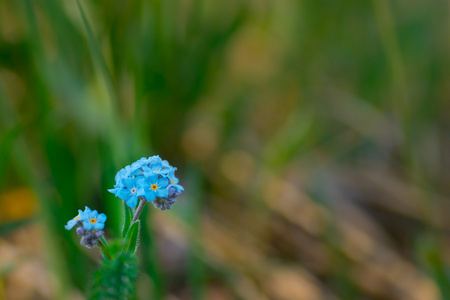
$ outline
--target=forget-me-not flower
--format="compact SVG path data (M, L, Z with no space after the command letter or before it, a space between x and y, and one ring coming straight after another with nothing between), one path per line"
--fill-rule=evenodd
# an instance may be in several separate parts
M169 188L172 187L173 187L180 193L185 190L184 189L183 186L179 185L179 179L175 176L175 172L177 169L172 167L172 169L168 174L169 184Z
M155 206L161 209L169 209L175 203L175 199L185 189L180 184L174 173L176 168L172 167L167 160L163 160L157 155L146 158L144 157L125 167L117 173L115 179L116 183L113 189L107 190L116 196L126 201L127 205L133 208L136 207L139 198L143 198L147 201L154 201Z
M135 178L123 178L122 181L122 187L117 190L117 196L123 200L126 201L127 205L131 207L132 208L136 207L138 197L143 196L144 194L144 190L140 183L145 178L141 177L137 177Z
M86 205L84 213L82 210L78 210L78 215L72 219L68 221L67 225L65 225L65 229L68 230L72 229L78 222L82 222L85 215L91 211Z
M159 176L155 174L150 174L141 184L141 185L144 189L145 193L145 197L147 201L153 201L156 197L160 197L163 198L168 196L168 191L166 187L168 186L169 182L168 178L162 177L159 178Z
M107 219L106 215L102 213L100 215L96 210L88 212L84 215L83 224L84 229L86 230L90 230L94 229L101 230L104 228L106 219Z

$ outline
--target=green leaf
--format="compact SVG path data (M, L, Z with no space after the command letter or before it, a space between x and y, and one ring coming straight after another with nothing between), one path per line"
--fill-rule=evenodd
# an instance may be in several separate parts
M125 238L130 226L133 216L133 214L131 209L124 201L124 224L122 232L122 237Z
M90 287L89 299L93 300L120 299L129 299L134 293L138 274L137 259L129 253L122 253L111 260L104 259L97 270L93 275Z
M129 253L133 255L136 251L138 245L138 241L140 226L140 221L137 221L133 223L128 231L125 241L124 253L125 252Z
M124 245L124 241L121 239L113 239L115 240L111 240L108 244L104 242L103 242L105 246L103 247L99 247L101 251L105 258L112 260L113 260L121 254Z
M105 245L109 245L108 244L107 240L103 237L100 238L101 242Z
M93 61L96 66L104 77L111 99L115 99L112 76L108 68L99 44L90 25L86 15L79 1L77 0L77 5L84 25L86 30L88 45Z

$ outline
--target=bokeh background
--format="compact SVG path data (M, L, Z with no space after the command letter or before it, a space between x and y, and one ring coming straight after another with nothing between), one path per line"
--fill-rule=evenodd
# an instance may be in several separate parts
M118 235L122 222L122 202L106 191L113 186L116 171L139 158L158 154L178 168L177 175L186 189L171 211L162 212L147 205L140 247L140 273L136 299L243 299L247 300L392 299L423 300L450 299L449 255L450 137L450 5L445 0L343 0L339 1L293 0L132 0L128 1L108 0L0 0L0 299L84 299L92 272L101 254L81 247L74 232L65 231L64 226L85 204L107 214L107 236Z

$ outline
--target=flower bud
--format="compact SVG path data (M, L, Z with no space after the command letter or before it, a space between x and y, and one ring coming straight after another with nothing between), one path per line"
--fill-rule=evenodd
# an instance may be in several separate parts
M175 198L170 197L168 198L157 198L153 201L152 202L155 208L162 210L162 211L171 209L172 205L176 202Z

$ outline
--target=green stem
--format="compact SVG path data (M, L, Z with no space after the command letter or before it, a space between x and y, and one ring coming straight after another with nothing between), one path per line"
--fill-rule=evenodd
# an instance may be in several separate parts
M105 244L102 241L102 239L98 239L98 243L97 241L99 247L101 248L103 254L110 260L111 260L111 256L110 258L109 254L105 253L107 252L103 250L107 249L106 248Z
M105 236L103 236L99 239L104 245L108 245L108 243Z

